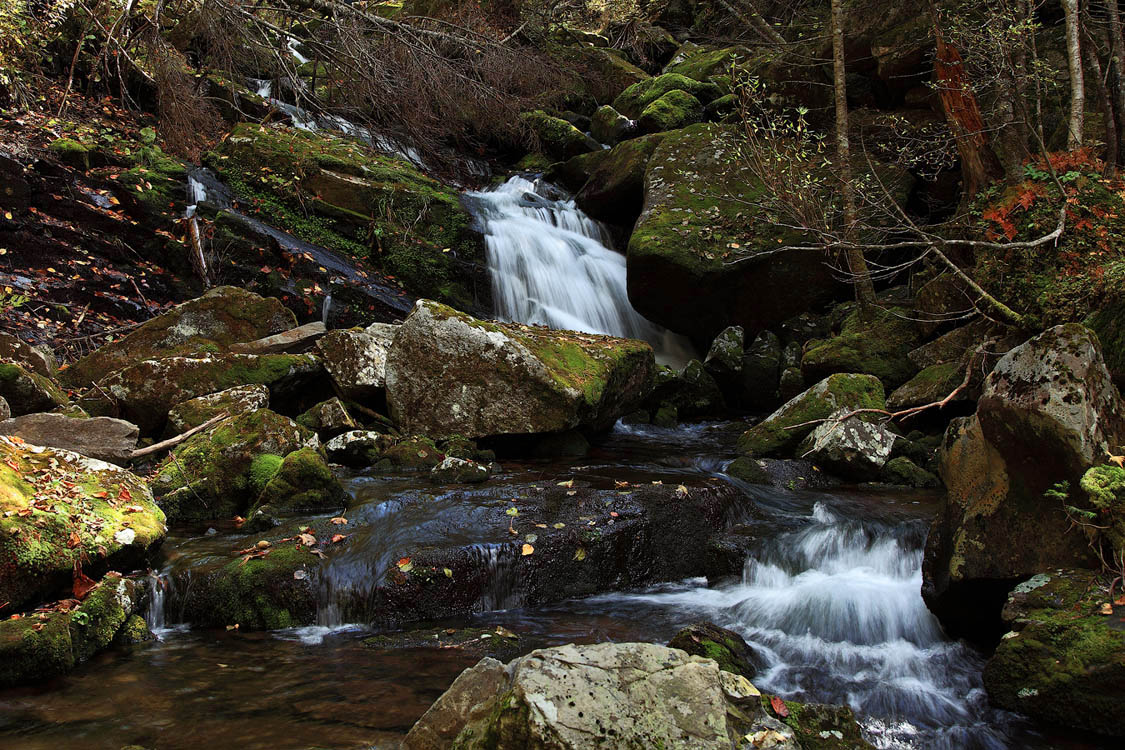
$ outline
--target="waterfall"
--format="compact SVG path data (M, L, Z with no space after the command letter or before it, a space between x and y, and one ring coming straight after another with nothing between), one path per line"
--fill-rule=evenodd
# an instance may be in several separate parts
M662 361L685 362L692 356L688 341L643 318L632 306L627 295L625 257L611 248L612 241L604 228L577 208L573 200L545 196L557 192L547 184L516 176L494 190L469 193L467 197L485 236L496 316L503 320L644 340L652 344Z
M965 645L948 640L920 596L924 525L917 522L891 524L847 519L818 501L804 529L779 535L746 562L742 582L712 589L693 584L677 591L605 596L634 606L648 604L684 612L742 633L764 665L753 681L760 689L800 700L833 703L847 702L859 714L870 741L878 748L1008 748L1006 714L990 709L981 681L982 659Z

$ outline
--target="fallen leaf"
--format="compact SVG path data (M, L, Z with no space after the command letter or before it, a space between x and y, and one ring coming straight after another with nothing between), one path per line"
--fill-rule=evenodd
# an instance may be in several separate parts
M790 712L785 702L777 696L773 696L770 700L770 704L776 715L782 718L785 718L789 716Z
M447 578L453 579L453 572L450 568L446 567L442 569Z
M344 517L335 517L330 520L330 522L335 525L347 525L349 520Z
M316 538L312 534L305 532L307 533L301 533L296 536L300 544L303 544L310 547L316 544Z
M81 544L81 539L79 535L76 531L72 531L68 539L67 544L68 548L73 549Z
M534 554L535 548L530 544L526 543L522 545L521 552L522 556L528 556Z
M405 557L398 560L396 564L400 572L407 573L411 571L414 567L412 563L411 558Z
M1113 605L1107 602L1102 604L1099 613L1102 615L1113 615Z
M684 485L681 484L676 488L675 493L677 497L682 498L686 498L689 493L688 488Z
M331 544L335 544L340 542L347 538L348 535L342 534L334 534L331 538Z
M586 560L586 549L579 547L576 551L574 556L574 560L581 561Z
M80 565L76 563L73 573L73 594L76 599L83 600L96 585L96 582L83 573Z
M574 485L574 481L575 480L571 479L563 482L558 482L558 486L569 488L572 488Z

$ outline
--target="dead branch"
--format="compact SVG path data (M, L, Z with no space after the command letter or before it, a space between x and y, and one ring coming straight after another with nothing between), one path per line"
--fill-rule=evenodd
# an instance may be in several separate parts
M204 423L188 430L176 436L152 445L142 448L134 450L129 456L129 460L134 460L175 446L183 442L196 434L205 430L230 416L225 412L223 412Z

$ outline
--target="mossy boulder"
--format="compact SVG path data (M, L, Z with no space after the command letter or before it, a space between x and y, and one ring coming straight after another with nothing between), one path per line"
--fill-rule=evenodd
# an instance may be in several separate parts
M21 365L26 369L52 380L56 378L57 364L52 353L44 347L34 347L12 334L0 332L0 361L13 362Z
M362 430L350 430L330 439L324 446L327 455L331 461L355 468L364 468L376 465L386 450L395 444L395 438L390 435L376 431Z
M162 430L173 407L194 398L245 385L263 385L270 389L271 400L279 405L291 400L301 401L324 372L319 359L312 355L263 355L219 354L196 357L169 357L153 360L145 360L111 374L100 381L97 389L87 392L81 403L92 414L122 417L138 425L143 434L157 434Z
M241 123L203 160L264 220L304 240L348 256L370 259L415 294L432 296L467 309L475 304L472 274L466 274L465 267L484 260L484 249L480 236L472 230L473 220L461 205L459 191L425 175L406 159L378 154L361 141L322 131L314 132Z
M658 371L651 400L663 408L671 407L679 420L719 416L726 410L726 402L721 388L715 378L699 360L692 360L678 372L663 367Z
M306 447L290 452L284 458L265 484L249 517L260 511L270 514L290 514L303 511L317 513L344 508L347 495L329 466L323 454L316 448ZM252 475L251 482L261 481Z
M328 440L342 433L359 429L359 425L350 413L346 405L337 396L315 405L296 418L297 423L317 433L322 440Z
M51 143L48 148L49 152L57 159L65 164L81 171L87 171L91 165L90 161L92 148L76 140L68 138L59 138Z
M385 384L386 357L392 340L385 337L380 338L358 330L336 330L328 333L318 341L316 347L337 392L344 398L362 403L368 402L382 396Z
M697 98L688 92L680 90L674 90L668 92L644 107L637 120L639 131L646 133L656 133L683 128L700 121L702 117L703 106Z
M839 410L885 409L885 397L882 383L872 375L838 373L832 375L790 400L769 416L742 434L738 442L738 451L751 457L772 456L784 457L793 452L805 437L816 428L818 420L826 420Z
M664 138L664 135L648 135L630 139L615 146L609 151L600 151L578 157L570 162L583 161L583 182L570 188L576 191L575 200L580 208L596 219L620 226L630 227L636 221L645 202L645 171L652 153Z
M216 287L199 298L191 300L147 321L124 337L101 347L73 364L60 374L64 382L72 387L86 387L101 380L110 373L144 360L176 355L193 355L226 351L232 344L251 341L294 328L296 324L295 316L276 299L267 298L233 287Z
M632 411L651 388L655 364L652 349L644 342L566 331L554 331L528 326L481 321L434 302L421 299L397 333L388 356L386 370L387 397L393 419L404 432L443 438L458 434L468 438L557 432L581 426L596 430L608 429L620 415Z
M37 599L59 594L69 587L75 567L80 564L93 576L110 569L128 571L143 564L148 554L161 544L166 533L165 514L157 507L145 482L128 470L64 450L32 448L0 437L0 602L14 609Z
M991 700L1000 707L1059 725L1115 737L1125 736L1120 720L1120 707L1125 699L1125 630L1119 624L1125 608L1110 603L1110 591L1094 572L1081 570L1053 570L1035 575L1012 590L1002 614L1010 630L1003 638L984 669L984 683Z
M1080 480L1079 487L1086 496L1094 514L1093 524L1097 529L1096 542L1108 548L1104 552L1109 555L1125 557L1125 468L1114 465L1095 466L1087 471Z
M135 610L138 592L133 581L125 579L116 573L109 573L74 607L62 603L49 610L0 621L0 688L39 683L66 673L112 644Z
M908 381L919 370L907 356L920 342L922 337L908 310L896 308L886 310L874 309L868 311L854 310L844 318L838 334L828 339L814 340L807 343L801 363L802 372L808 381L818 380L838 372L869 373L879 378L887 389L894 389Z
M51 379L21 364L8 360L1 360L0 365L0 396L7 401L11 415L18 416L38 412L48 411L68 404L69 400L60 387Z
M841 477L857 481L866 481L875 479L889 459L896 436L882 423L872 421L864 415L848 416L852 410L846 407L815 427L805 438L797 449L798 455L811 461L816 465Z
M750 646L739 634L708 622L700 622L681 629L668 643L668 647L682 650L690 654L714 660L722 670L752 679L760 667L761 661Z
M879 481L887 484L905 486L921 489L933 489L941 486L941 481L936 475L914 463L912 459L906 456L897 456L887 461L879 477Z
M1076 323L1050 329L1007 353L988 376L975 416L952 422L940 450L941 474L949 493L947 504L935 518L928 537L923 566L923 596L953 634L997 636L999 609L1013 583L1045 569L1083 567L1095 563L1086 535L1073 531L1063 504L1089 508L1088 501L1058 493L1056 485L1065 482L1074 488L1089 468L1101 464L1107 451L1125 443L1125 408L1105 366L1095 334Z
M716 47L700 45L688 42L684 44L664 69L664 73L678 74L702 82L709 82L713 77L728 75L732 66L753 56L748 48L736 46L730 47Z
M647 107L670 92L677 91L691 95L696 102L706 103L722 95L722 91L714 83L702 82L674 73L669 73L641 81L629 87L614 101L613 106L617 111L630 118L639 118Z
M235 416L268 407L270 396L269 388L262 384L236 386L236 387L190 399L174 406L169 413L166 434L177 435L200 425L221 414Z
M727 325L740 325L751 331L770 329L782 321L832 299L837 289L820 250L781 250L800 238L772 224L751 207L761 198L762 184L739 156L737 131L731 127L703 123L666 133L648 161L645 174L644 204L629 241L627 254L629 297L639 312L655 322L707 343ZM747 257L736 264L729 262L742 255Z
M741 378L745 343L745 332L740 326L732 326L723 330L712 342L703 363L706 369L727 392L732 391Z
M474 484L484 482L489 478L490 472L488 467L475 461L450 456L446 456L439 464L433 467L430 474L432 480L439 483L463 483Z
M520 117L521 122L536 135L543 152L559 160L566 160L601 148L599 143L585 134L568 121L548 114L540 110L523 113Z
M603 105L597 109L591 119L591 136L603 144L613 146L631 136L635 130L635 122L620 113L611 106Z
M1125 390L1125 296L1121 296L1105 303L1088 317L1085 322L1097 335L1103 349L1106 365L1115 383L1120 390Z
M763 710L767 716L780 720L786 728L790 730L794 746L807 750L873 750L874 746L867 742L853 711L848 706L807 703L778 699L785 708L784 712L778 712L774 704L775 696L762 695L760 699Z
M158 468L152 482L153 491L169 518L176 520L199 520L231 517L244 514L259 497L282 463L282 457L316 442L316 435L288 418L266 409L259 409L224 421L180 444Z

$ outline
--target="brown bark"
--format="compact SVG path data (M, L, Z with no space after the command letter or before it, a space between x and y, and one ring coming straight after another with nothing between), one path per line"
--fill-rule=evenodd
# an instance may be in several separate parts
M842 0L832 0L832 41L834 64L835 121L837 156L837 168L840 177L844 210L844 238L850 243L856 229L857 211L852 169L849 136L849 120L846 93L846 70L844 54L843 11ZM855 287L856 300L863 307L875 304L875 294L869 271L862 249L851 247L845 253L848 267Z
M968 79L960 52L944 39L935 5L931 0L930 6L936 40L935 77L946 118L956 141L961 161L965 197L971 197L984 186L1004 176L1003 167L991 145L978 102Z
M1109 22L1107 32L1110 49L1110 61L1107 67L1109 86L1113 94L1116 115L1117 137L1117 150L1113 157L1114 163L1118 165L1125 164L1125 69L1125 42L1118 4L1118 0L1105 0Z

